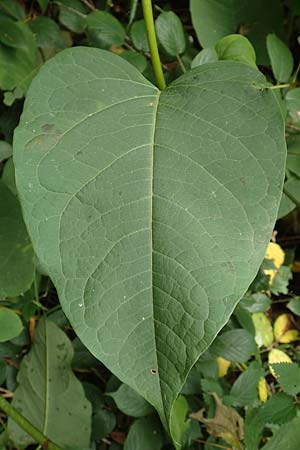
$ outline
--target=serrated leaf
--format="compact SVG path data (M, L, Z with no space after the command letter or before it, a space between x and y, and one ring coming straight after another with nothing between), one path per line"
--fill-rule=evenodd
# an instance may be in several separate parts
M281 266L277 272L273 281L270 287L270 290L273 294L278 295L282 293L283 294L288 294L289 289L288 288L289 282L292 278L293 277L292 272L290 268L286 266Z
M132 387L157 409L167 429L173 404L191 367L224 325L236 304L254 277L261 262L275 221L284 173L285 145L282 118L272 91L261 92L254 86L265 82L259 72L241 63L225 61L199 67L179 78L161 93L132 66L112 53L90 48L74 48L60 53L46 63L32 84L20 126L16 132L14 145L17 182L28 227L40 260L56 285L63 308L83 343L124 382Z
M297 450L299 449L299 438L300 418L296 416L292 421L281 426L271 439L270 439L268 443L262 447L262 450L276 450L280 449Z
M232 397L232 404L235 406L245 406L250 405L253 401L257 399L258 390L257 392L258 385L262 374L262 369L256 363L250 365L248 369L240 375L235 381L231 389L230 394Z
M216 356L221 356L229 361L234 362L246 362L256 350L256 344L254 338L250 333L243 329L237 329L233 330L227 331L217 336L210 348L210 352Z
M183 27L180 19L172 10L167 12L162 12L158 17L155 22L155 26L158 39L164 50L170 55L174 57L181 54L185 52L186 42Z
M23 328L22 322L18 315L14 312L8 309L0 309L0 342L8 341L18 336L21 332Z
M153 407L142 397L126 384L122 384L117 391L109 394L113 399L116 403L117 407L125 414L134 417L142 417L149 414L149 413L153 412Z
M256 55L253 47L249 40L244 36L237 34L232 34L222 38L216 43L215 48L217 55L220 60L231 60L240 61L253 67L257 69L256 62Z
M276 364L272 364L272 369L273 369L277 379L283 390L286 393L293 396L297 395L300 391L300 366L295 363L280 363Z
M266 37L269 32L277 32L280 36L283 31L283 22L284 20L283 11L280 0L253 0L250 2L246 0L233 0L229 3L228 0L217 0L212 2L211 0L190 0L190 4L192 20L198 39L203 47L209 47L214 46L219 39L227 35L238 32L248 38L252 43L256 51L258 64L264 64L268 63L268 58L266 46Z
M0 264L0 296L5 297L11 297L19 295L25 292L30 286L33 281L35 273L34 256L32 248L23 219L20 205L17 199L3 182L4 181L0 181L0 253L1 257Z
M275 79L279 82L286 82L290 79L293 69L293 56L291 52L287 46L277 35L273 33L267 35L267 45L268 53L270 58L272 69Z
M98 47L109 49L112 45L121 46L124 42L124 40L126 35L125 30L121 23L111 14L107 12L103 11L96 11L89 14L86 18L87 31L87 35L91 45Z
M288 302L287 307L290 311L292 311L295 315L300 316L300 298L298 297L294 297Z
M52 322L42 318L35 332L35 342L31 350L22 362L18 376L18 386L14 394L12 405L17 409L35 426L49 438L61 446L73 448L89 447L91 428L91 406L85 397L83 387L71 370L71 363L73 355L72 346L67 336ZM28 445L35 441L11 419L8 420L8 427L11 438L19 445Z
M281 424L285 423L291 420L296 416L297 410L295 402L293 398L283 393L277 393L270 398L260 409L258 415L262 423Z

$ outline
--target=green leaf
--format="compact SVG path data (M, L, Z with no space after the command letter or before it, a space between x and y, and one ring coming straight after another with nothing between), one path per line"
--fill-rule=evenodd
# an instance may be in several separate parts
M126 34L125 30L121 23L111 14L107 12L103 11L97 11L89 14L86 19L87 30L86 30L88 38L91 44L97 47L109 49L112 45L121 46L124 42Z
M8 341L14 338L20 334L23 328L22 322L18 315L14 312L8 309L0 309L0 342Z
M163 436L161 428L159 421L156 417L149 417L145 418L142 418L135 420L129 430L124 446L124 450L160 450L163 445Z
M220 356L229 361L234 362L246 362L256 350L256 344L253 336L244 329L233 329L235 330L226 331L218 336L213 343L210 348L210 352L216 356Z
M237 34L232 34L222 38L216 43L215 48L217 55L220 60L231 60L240 61L253 67L257 69L256 62L256 55L253 47L249 40L245 37L241 35Z
M28 22L31 30L35 36L38 47L45 49L50 48L64 48L64 43L60 29L56 22L48 17L39 16L35 20Z
M142 397L126 384L122 384L117 391L109 394L113 398L116 403L118 408L125 414L134 417L141 417L153 412L153 407Z
M23 7L15 0L0 0L0 11L17 20L21 20L21 21L25 19L25 12Z
M87 9L80 0L60 0L56 2L59 6L59 19L60 23L70 30L76 33L82 33L86 26L86 20L85 22L86 17Z
M207 48L203 49L196 55L191 64L191 68L194 68L201 65L211 62L215 62L218 60L218 56L216 51L213 47L211 48Z
M235 406L247 406L257 399L258 395L257 389L259 381L262 375L262 370L260 366L254 363L250 365L248 369L240 375L235 381L231 389L230 394L232 397L231 403Z
M300 110L300 88L292 88L294 89L289 89L285 97L287 108L289 112L292 117L298 118L297 114Z
M255 328L255 340L259 348L260 347L265 346L265 347L269 347L272 343L274 339L272 326L270 321L266 315L263 312L253 313L252 318Z
M147 65L147 61L145 57L141 54L135 51L128 50L123 52L122 52L120 56L137 68L140 72L142 72L146 69Z
M19 128L15 133L14 149L17 185L23 205L26 222L40 260L56 286L63 308L85 346L124 382L132 387L156 408L167 429L173 404L184 383L190 369L227 321L234 307L252 281L263 258L275 222L284 174L285 144L282 118L272 91L261 92L256 86L264 84L264 78L258 71L238 62L224 61L202 66L180 77L163 92L159 91L131 65L112 53L97 49L79 47L61 52L45 64L31 86ZM234 346L244 342L246 350L235 352L239 361L247 359L255 347L254 339L241 329Z
M277 35L273 33L267 35L267 45L268 53L270 58L272 69L275 79L279 82L286 82L290 79L293 69L293 57L291 52L285 43L280 39L276 36Z
M93 416L92 421L92 434L91 436L92 440L100 440L106 437L110 433L112 432L116 425L116 419L114 414L110 411L101 407Z
M283 391L290 395L295 396L300 392L300 366L295 363L281 363L277 364L272 364L272 368L274 371L281 387L282 387Z
M262 450L276 450L280 449L295 450L299 450L299 438L300 418L296 417L290 422L281 426L271 439L270 439L268 443L262 447Z
M268 56L266 46L266 35L271 32L276 32L279 36L283 34L283 26L284 20L283 9L280 0L270 0L266 1L256 0L233 0L229 2L228 0L190 0L190 4L192 20L196 33L200 42L203 47L213 47L219 39L227 35L238 32L248 38L255 48L258 64L268 64Z
M133 22L135 20L138 4L138 0L130 0L130 12L129 21L128 25L130 26Z
M264 423L261 419L259 414L260 408L250 408L252 407L246 409L246 416L244 426L244 441L246 445L247 450L256 450L259 448L259 444L261 439L261 435L264 428Z
M72 448L89 447L91 424L91 406L85 397L83 387L71 370L71 363L73 355L73 351L71 343L65 334L51 321L41 319L35 332L35 342L29 354L24 357L17 378L18 386L14 394L12 405L20 411L29 421L58 445ZM30 436L9 418L8 426L11 437L16 444L26 446L34 442Z
M255 313L264 312L270 307L271 303L270 297L262 293L257 292L259 293L252 294L248 294L243 297L239 304L239 306L251 313Z
M48 6L49 2L49 0L37 0L37 2L39 5L41 9L41 11L43 14L46 10Z
M268 400L266 404L262 406L260 410L259 415L263 423L280 424L286 423L291 420L295 417L297 410L294 399L290 396L283 393L277 393Z
M283 294L288 294L289 289L288 288L289 282L292 278L293 277L292 272L290 268L286 266L281 266L277 272L273 281L270 287L271 292L276 295Z
M30 241L23 221L21 209L17 199L3 182L0 180L0 253L1 257L0 264L0 296L7 297L12 297L23 293L29 288L33 281L35 273L34 260L34 255Z
M0 162L1 162L6 159L7 159L12 156L12 146L8 142L1 140L0 143Z
M9 47L18 48L26 48L27 44L28 27L22 22L17 22L10 18L6 18L5 16L0 16L0 42L5 45Z
M133 44L136 49L143 52L149 52L149 46L148 42L147 33L144 20L138 20L140 21L135 21L132 25L130 32L130 36Z
M12 158L10 158L6 163L3 170L2 177L2 181L10 190L15 196L17 196L17 192L15 180L15 170Z
M188 408L188 404L186 398L180 394L176 400L172 410L172 414L170 420L170 427L171 435L173 438L176 450L180 450L182 446L184 435L190 423L190 419L187 419Z
M294 297L288 302L287 307L287 308L295 314L295 315L300 316L300 297Z
M287 169L300 178L300 135L296 135L294 136L290 135L287 140L288 148L287 165Z
M164 50L170 55L174 57L181 54L185 52L186 42L183 27L180 19L172 10L167 12L162 12L158 17L155 22L155 26L158 39Z

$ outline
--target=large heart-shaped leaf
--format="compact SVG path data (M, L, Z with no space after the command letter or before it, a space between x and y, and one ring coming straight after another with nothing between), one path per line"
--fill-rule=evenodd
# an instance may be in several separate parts
M156 408L167 428L174 401L191 367L227 321L234 307L254 277L262 260L276 217L284 173L285 144L282 118L272 91L260 87L266 82L258 71L241 63L225 61L205 65L183 75L161 93L132 66L117 56L100 49L76 48L62 52L45 64L30 88L20 126L16 132L14 145L17 182L29 231L37 254L56 285L63 308L80 338L90 350L122 380L140 393Z

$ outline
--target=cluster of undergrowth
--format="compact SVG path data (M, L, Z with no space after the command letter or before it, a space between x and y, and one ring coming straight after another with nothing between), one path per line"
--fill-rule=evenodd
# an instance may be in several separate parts
M272 86L285 121L288 152L284 189L275 230L264 261L254 281L213 343L193 367L175 404L171 421L172 433L185 450L212 449L277 450L286 447L297 450L300 421L299 401L300 385L300 296L299 219L300 197L300 115L299 58L300 10L298 2L293 0L266 2L227 1L191 0L190 5L186 2L158 2L154 4L156 30L164 75L167 84L193 68L221 60L239 61L263 72ZM153 407L130 387L124 384L93 356L75 334L62 310L55 290L46 271L34 253L23 219L16 186L12 149L13 132L18 124L30 83L45 62L66 48L78 46L95 47L113 52L130 63L149 80L155 84L146 29L139 1L79 0L40 0L34 1L0 0L0 85L1 93L0 116L0 299L0 393L31 423L62 449L95 450L165 450L175 448ZM3 411L0 415L0 450L48 448L47 440L37 447L35 438L16 424L12 413L8 419Z

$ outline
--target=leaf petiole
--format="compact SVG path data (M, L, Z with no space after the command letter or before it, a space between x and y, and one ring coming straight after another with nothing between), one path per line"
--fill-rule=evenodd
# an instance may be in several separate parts
M147 33L152 62L154 72L158 88L163 91L166 87L166 84L159 55L156 35L153 14L152 5L151 0L142 0L142 4L143 12Z

